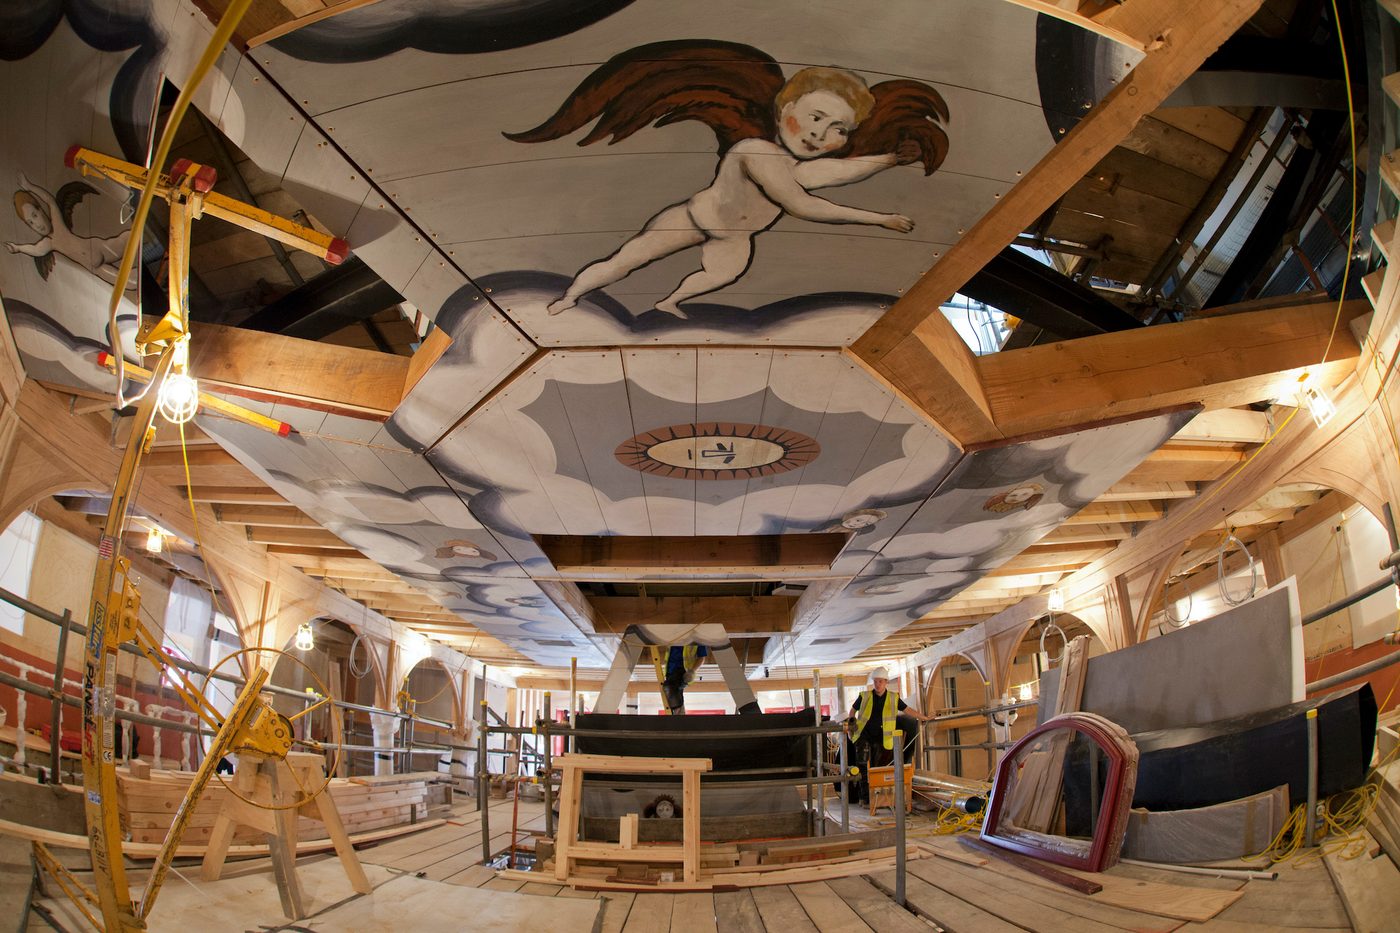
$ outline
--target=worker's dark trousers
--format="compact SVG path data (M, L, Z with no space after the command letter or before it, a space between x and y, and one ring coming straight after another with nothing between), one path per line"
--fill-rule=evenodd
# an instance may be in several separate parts
M884 748L882 732L868 740L864 732L853 745L853 763L862 770L859 783L853 786L856 802L869 802L869 788L867 774L870 767L888 766L893 763L893 750Z

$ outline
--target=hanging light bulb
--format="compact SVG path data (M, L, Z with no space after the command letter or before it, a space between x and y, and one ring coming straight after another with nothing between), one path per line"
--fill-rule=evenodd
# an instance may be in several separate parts
M189 421L197 411L199 400L198 382L188 374L188 336L177 341L174 350L174 357L171 369L162 381L158 396L158 405L161 415L172 423L181 424Z
M314 634L310 621L300 625L297 630L295 638L295 648L300 651L308 651L314 649Z
M1018 689L1018 699L1022 702L1028 702L1034 698L1033 684L1029 681L1020 685Z
M1325 387L1317 384L1308 382L1309 374L1304 374L1300 379L1301 388L1298 393L1299 397L1300 407L1306 407L1316 424L1320 428L1326 425L1336 413L1336 407Z
M149 528L145 546L146 551L153 554L158 554L162 552L164 535L159 527L154 525Z
M1055 612L1063 611L1065 607L1065 602L1063 592L1057 588L1052 588L1048 596L1047 606L1050 611Z

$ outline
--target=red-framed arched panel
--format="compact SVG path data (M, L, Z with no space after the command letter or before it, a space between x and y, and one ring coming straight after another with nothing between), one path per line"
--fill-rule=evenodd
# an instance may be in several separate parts
M1138 755L1137 747L1126 731L1112 721L1090 713L1075 712L1055 717L1025 735L1011 747L1000 763L982 831L982 839L997 846L1076 869L1098 872L1118 862L1136 782ZM1055 832L1063 805L1066 834Z

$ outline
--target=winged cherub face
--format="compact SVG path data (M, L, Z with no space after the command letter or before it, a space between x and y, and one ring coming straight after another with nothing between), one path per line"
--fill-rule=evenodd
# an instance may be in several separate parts
M18 212L22 221L40 236L48 236L52 231L52 224L46 212L33 203L25 202L19 206Z
M779 141L798 159L806 160L825 156L845 146L851 132L858 126L853 107L839 96L829 91L814 90L783 106L779 114Z

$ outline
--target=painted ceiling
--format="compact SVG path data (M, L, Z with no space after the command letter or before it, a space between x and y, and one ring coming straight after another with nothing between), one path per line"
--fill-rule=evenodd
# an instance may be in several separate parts
M672 4L662 0L438 2L380 0L241 55L226 51L196 104L257 164L453 340L385 423L283 405L251 404L298 429L287 440L210 416L199 423L249 468L329 530L494 637L544 664L605 665L616 645L549 597L557 573L535 536L774 535L837 531L850 537L830 567L803 578L831 585L826 604L766 650L774 664L843 661L921 616L1051 530L1134 467L1190 417L1182 412L966 454L841 353L1054 145L1056 137L1136 62L1138 55L1002 0ZM0 221L0 281L7 314L32 376L111 389L90 355L108 340L101 311L125 233L120 194L79 190L58 156L74 143L141 161L162 74L183 76L211 30L202 13L179 1L73 10L55 1L0 14L4 86L21 90L0 103L13 132L0 142L0 178L16 178L15 212Z

